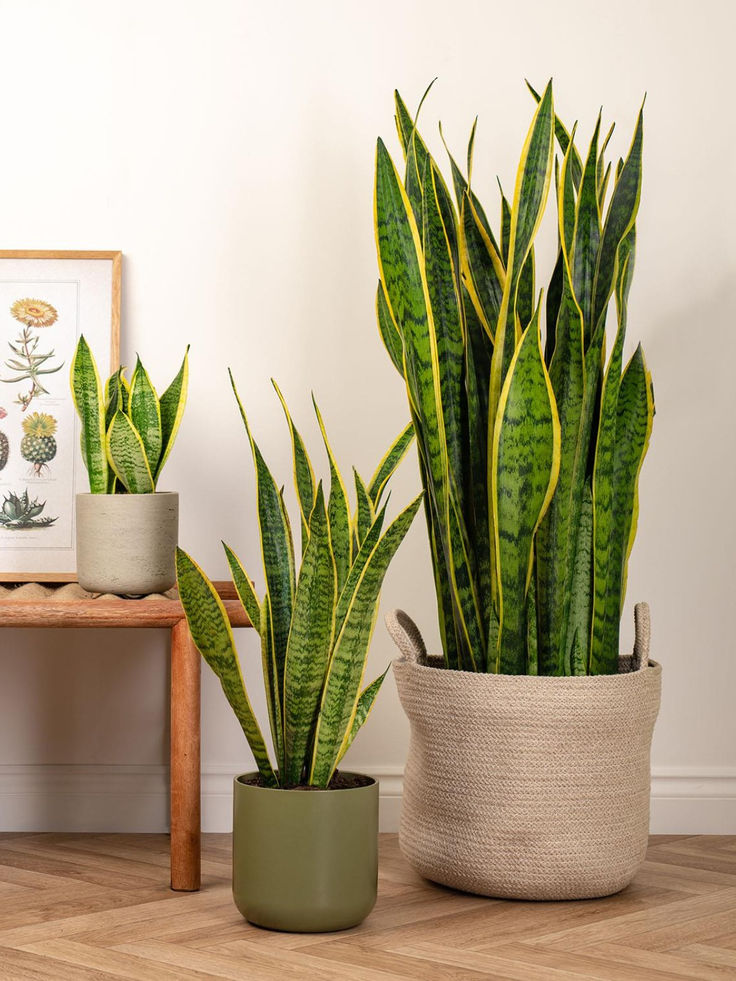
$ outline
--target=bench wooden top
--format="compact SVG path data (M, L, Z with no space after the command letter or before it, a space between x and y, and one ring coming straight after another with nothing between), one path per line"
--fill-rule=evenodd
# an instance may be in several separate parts
M94 594L85 592L78 583L62 582L44 582L0 585L0 627L172 627L184 618L184 612L175 588L164 594L156 594L135 598L120 597L109 594ZM232 625L236 627L248 627L252 624L241 606L231 581L218 581L214 583L222 599Z

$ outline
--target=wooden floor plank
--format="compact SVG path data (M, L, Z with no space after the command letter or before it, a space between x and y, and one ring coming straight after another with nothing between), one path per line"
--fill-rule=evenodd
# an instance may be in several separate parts
M381 835L378 902L369 919L351 931L319 935L278 933L252 927L240 916L231 898L229 835L203 837L203 890L198 893L173 893L167 888L168 840L164 835L55 835L0 834L0 981L166 981L221 978L236 981L544 981L719 981L736 978L736 836L662 836L651 841L647 860L635 882L620 894L599 900L556 903L508 902L454 892L423 880L403 861L395 835Z

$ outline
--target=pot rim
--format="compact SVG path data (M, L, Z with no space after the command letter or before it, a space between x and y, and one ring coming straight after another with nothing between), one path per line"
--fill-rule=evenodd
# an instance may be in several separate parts
M409 658L401 657L392 660L392 667L404 670L418 672L428 678L436 679L445 672L451 675L453 680L460 676L468 680L468 684L483 686L496 685L500 686L525 685L544 687L563 687L571 685L597 687L604 685L633 684L638 680L662 673L662 664L651 659L647 661L646 670L642 668L636 671L626 671L614 674L580 675L559 676L551 675L501 674L485 672L476 672L447 668L443 665L421 664ZM429 655L438 658L442 655Z
M152 492L132 494L133 493L115 494L106 493L102 494L94 494L90 492L77 492L75 496L77 499L82 498L91 498L108 500L113 499L122 500L133 499L137 499L168 496L179 496L179 491L157 491Z
M249 791L256 791L266 793L316 793L320 796L337 794L366 792L378 785L378 781L369 775L353 771L341 770L340 773L345 776L356 776L371 781L358 787L328 788L316 788L312 791L306 791L301 787L265 787L243 782L243 778L258 776L258 771L249 771L236 775L233 779L234 787L238 786Z

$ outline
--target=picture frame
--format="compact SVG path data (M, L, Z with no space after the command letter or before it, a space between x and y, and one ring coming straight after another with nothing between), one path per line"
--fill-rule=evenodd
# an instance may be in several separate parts
M75 495L88 489L86 470L79 449L80 427L69 384L70 365L79 336L83 333L101 367L109 362L111 374L119 366L122 251L0 250L0 582L63 582L76 580Z

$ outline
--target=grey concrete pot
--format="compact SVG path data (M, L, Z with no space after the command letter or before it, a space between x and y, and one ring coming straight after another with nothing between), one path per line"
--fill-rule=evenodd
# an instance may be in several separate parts
M256 774L244 774L234 780L233 861L233 898L238 909L249 922L262 927L289 932L330 932L354 927L368 915L375 904L377 887L378 785L375 781L358 788L328 790L269 789L243 782Z
M95 592L141 595L166 591L176 583L175 550L178 543L178 493L158 492L151 494L96 494L84 493L76 495L76 540L78 581L83 588Z

